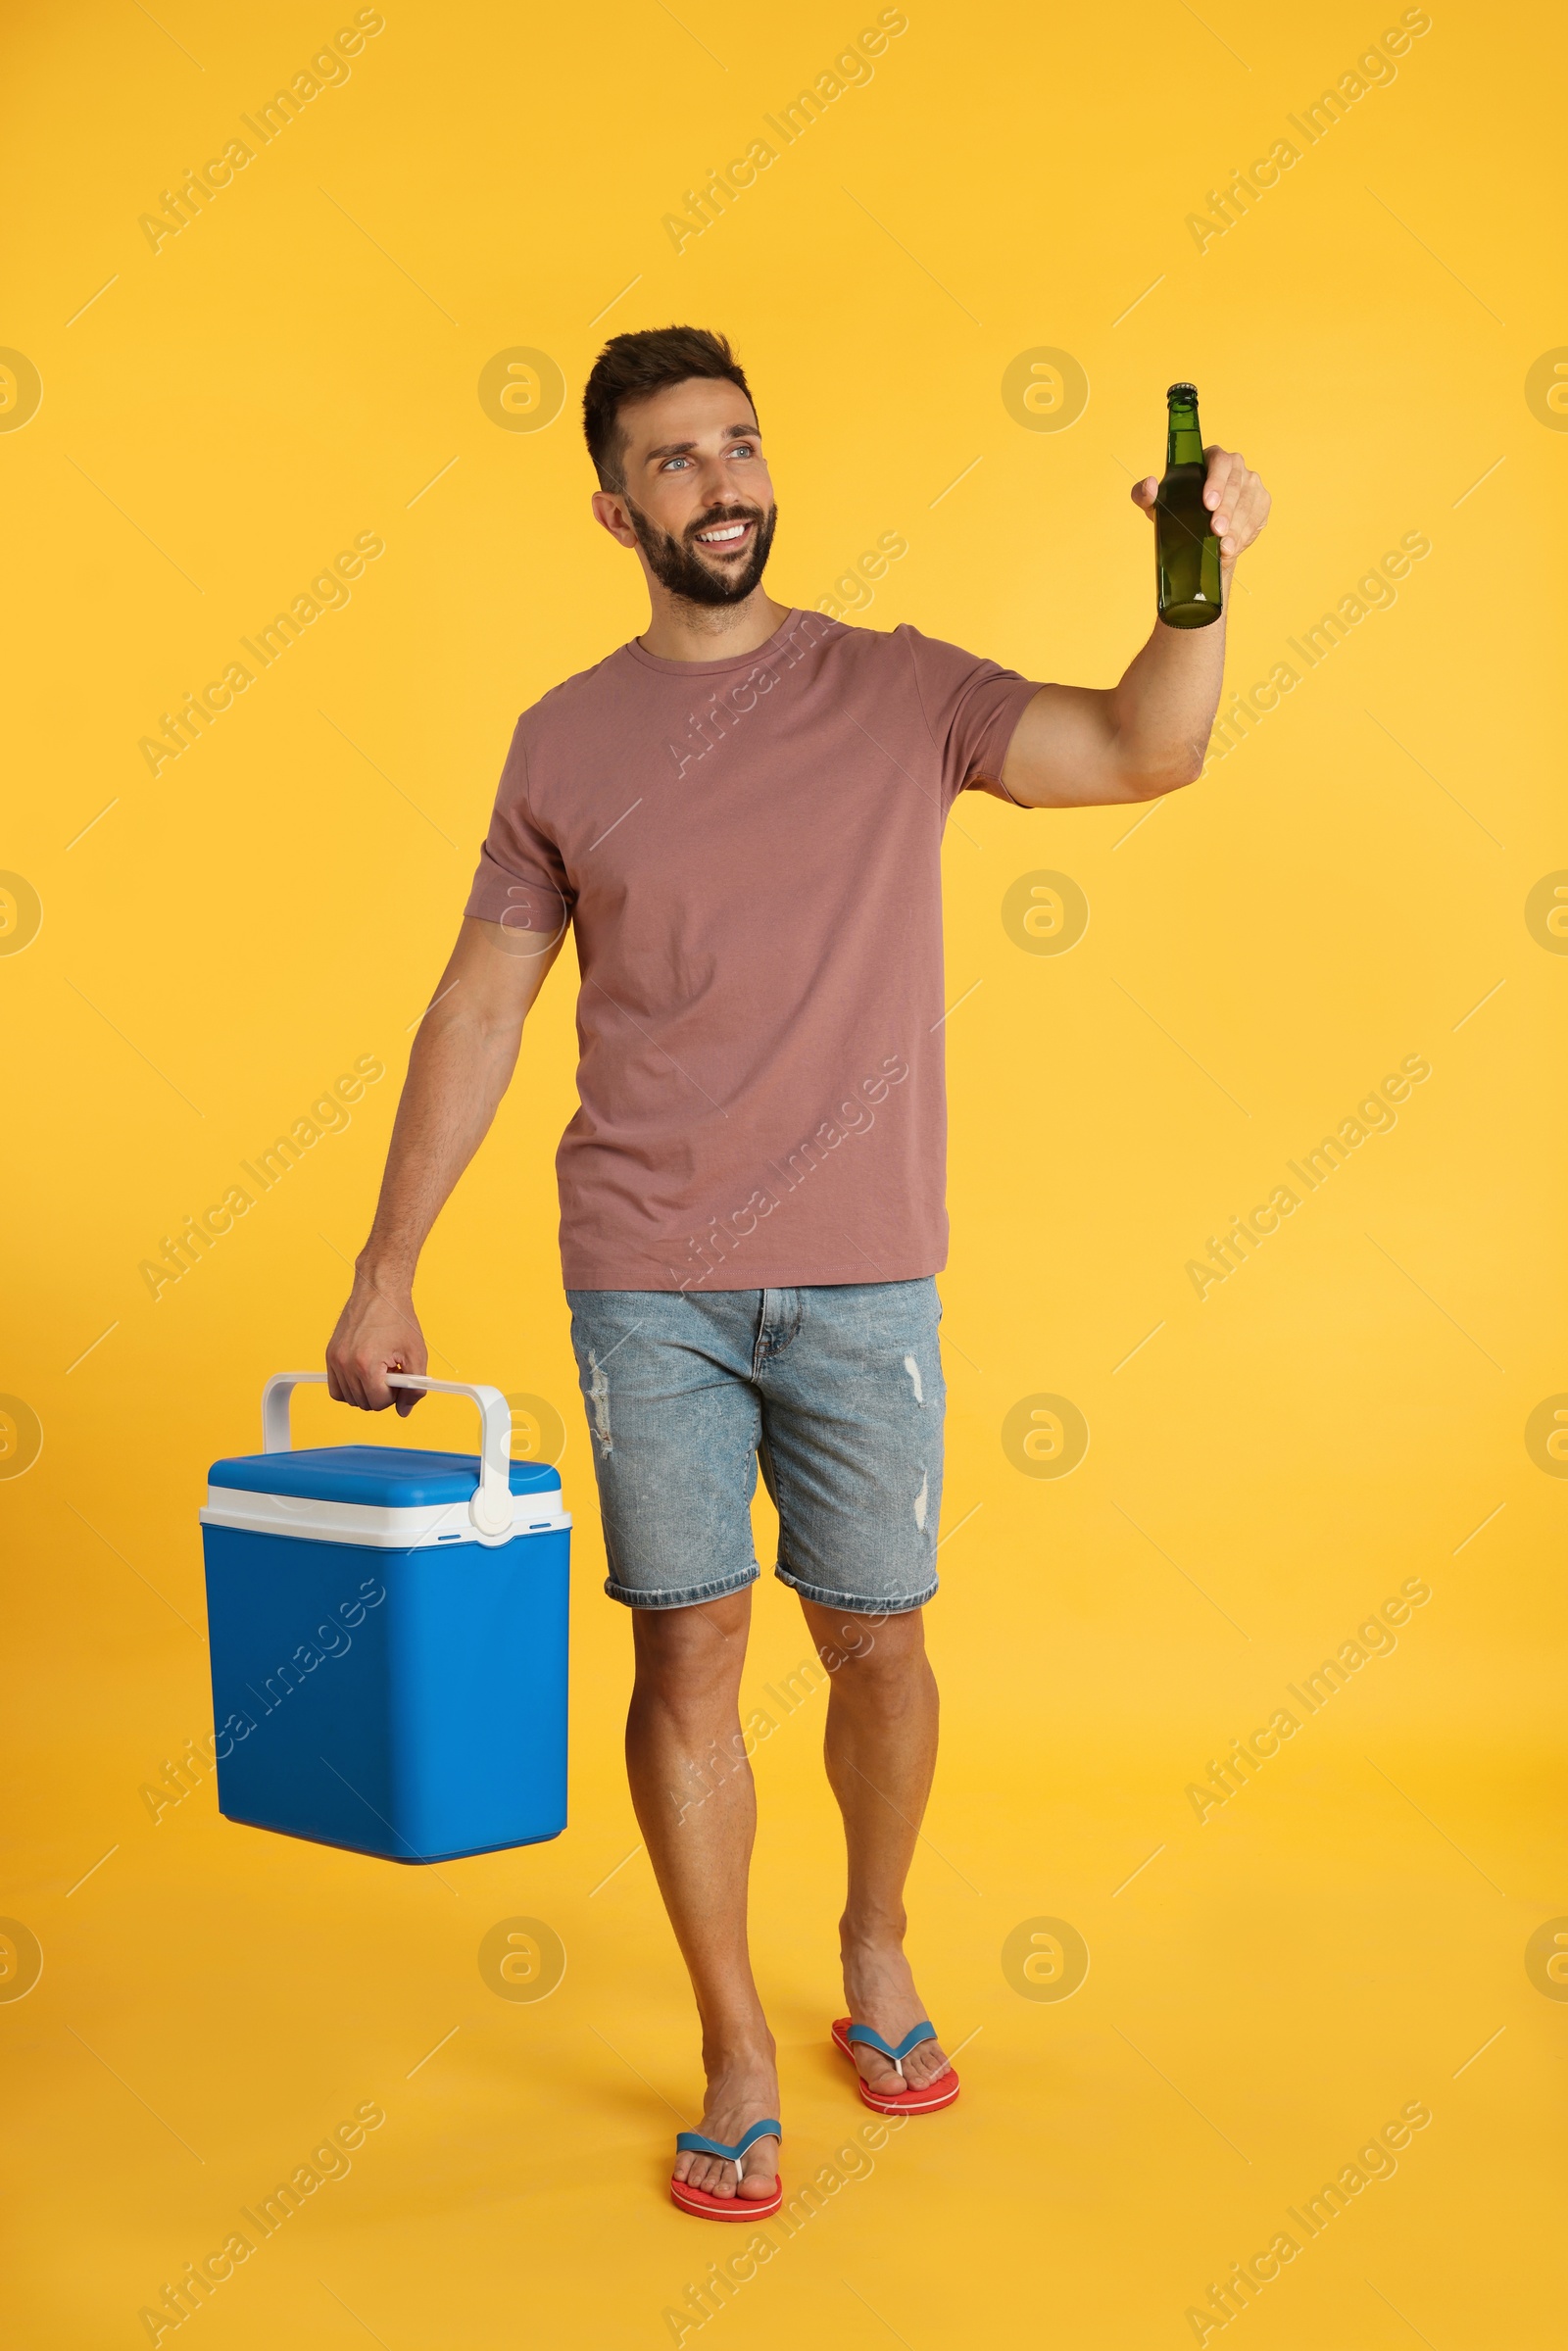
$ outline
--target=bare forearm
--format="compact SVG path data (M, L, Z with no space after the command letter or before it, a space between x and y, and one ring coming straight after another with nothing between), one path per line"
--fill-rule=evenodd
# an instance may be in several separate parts
M1158 791L1190 782L1200 772L1221 691L1224 665L1226 624L1224 619L1201 629L1180 630L1156 621L1148 640L1111 693L1108 712L1113 738L1115 763L1122 773Z
M1158 622L1114 688L1095 689L1055 684L1041 688L1017 722L1001 778L1004 793L1022 807L1056 807L1130 804L1161 796L1195 780L1201 769L1222 681L1225 624L1223 619L1200 630L1180 631Z
M515 1066L521 1026L489 1027L461 1008L436 1004L418 1030L399 1105L374 1220L356 1268L358 1278L400 1293L411 1289L420 1250L441 1209L488 1130Z
M389 1388L389 1371L423 1373L428 1356L411 1295L420 1249L441 1208L487 1132L515 1065L523 1023L563 944L564 930L548 934L510 931L502 924L466 916L455 949L418 1031L402 1094L371 1232L356 1265L354 1285L327 1347L328 1390L334 1398L373 1411L395 1406L401 1416L417 1404L419 1391Z
M1236 562L1263 528L1272 504L1262 483L1240 455L1212 445L1204 451L1205 478L1201 498L1218 544L1222 606L1220 621L1194 629L1178 629L1156 620L1150 638L1110 696L1109 717L1116 745L1116 762L1126 775L1147 780L1147 797L1196 779L1201 769L1222 688L1228 610ZM1159 485L1152 474L1132 487L1133 502L1153 518Z
M1116 686L1107 690L1054 684L1041 687L1019 716L998 781L1002 795L1024 807L1051 808L1115 805L1159 797L1197 779L1202 767L1222 686L1226 626L1224 618L1197 629L1175 629L1160 620ZM1202 496L1219 542L1221 579L1227 607L1233 564L1265 524L1270 505L1267 492L1240 456L1214 447L1204 452L1208 471ZM1146 514L1153 514L1158 484L1152 474L1133 486L1132 499Z

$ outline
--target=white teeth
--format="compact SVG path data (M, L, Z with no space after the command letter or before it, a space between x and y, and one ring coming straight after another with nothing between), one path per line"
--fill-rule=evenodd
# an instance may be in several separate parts
M698 533L700 541L707 544L717 544L740 537L748 526L744 523L738 523L721 528Z

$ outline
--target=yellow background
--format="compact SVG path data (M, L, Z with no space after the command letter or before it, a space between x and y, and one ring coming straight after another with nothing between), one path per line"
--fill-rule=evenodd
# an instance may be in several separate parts
M3 958L14 1271L0 1384L40 1418L42 1455L0 1493L13 1572L7 1913L39 1938L43 1978L0 2016L20 2143L9 2164L7 2336L73 2351L146 2340L138 2313L366 2098L388 2122L202 2312L208 2346L667 2343L666 2310L735 2246L662 2201L671 2133L700 2098L690 1999L633 1827L618 1757L629 1629L599 1592L603 1556L556 1259L552 1150L573 1100L569 959L546 989L497 1129L437 1231L419 1284L435 1369L545 1396L564 1414L576 1558L572 1820L557 1843L421 1872L225 1825L209 1782L154 1824L138 1789L210 1727L196 1514L210 1458L254 1447L263 1376L318 1359L368 1219L411 1031L454 931L514 713L644 624L634 567L593 527L573 404L605 333L680 318L727 330L753 375L782 503L773 590L811 605L888 529L909 542L860 617L916 624L1039 676L1110 683L1150 622L1152 552L1127 483L1161 465L1164 386L1192 374L1207 429L1265 472L1277 510L1235 597L1230 683L1245 688L1410 529L1433 553L1234 754L1147 820L961 804L947 852L952 1146L946 1589L930 1617L948 1741L910 1894L918 1978L965 2079L956 2108L904 2132L700 2331L730 2344L1190 2343L1186 2312L1410 2100L1434 2120L1236 2323L1257 2351L1518 2351L1554 2341L1550 2110L1568 2011L1526 1975L1526 1941L1568 1906L1551 1791L1564 1485L1526 1452L1528 1415L1562 1390L1559 1014L1568 965L1526 928L1526 894L1568 859L1557 779L1562 438L1525 401L1526 370L1568 337L1554 266L1561 17L1435 4L1431 31L1235 226L1200 253L1185 221L1399 14L1155 0L1077 11L910 0L907 30L722 218L676 255L661 220L876 17L843 2L737 15L700 0L552 12L389 0L384 31L195 221L154 254L137 222L351 16L95 3L12 16L6 131L12 268L1 338L39 369L42 407L0 444L12 544L6 866L40 894L42 930ZM761 1748L754 1939L783 2060L786 2180L808 2180L863 2119L827 2042L840 1886L816 1698ZM1183 1267L1409 1053L1433 1075L1242 1272L1199 1300ZM136 744L364 529L387 552L201 742L152 778ZM156 1304L136 1268L363 1053L390 1076ZM1200 1825L1184 1790L1411 1576L1432 1599L1244 1791ZM569 1959L549 2000L506 2003L479 1977L482 1935L514 1914L547 1921ZM1070 430L1025 431L1002 404L1003 370L1040 345L1074 355L1092 395ZM515 345L555 358L568 398L547 429L504 432L478 403L480 369ZM1092 1438L1070 1477L1024 1477L1002 1448L1006 1412L1038 1393L1071 1398ZM1032 869L1070 874L1092 914L1070 954L1020 953L999 909ZM1093 1955L1071 1999L1023 1998L1000 1955L1016 1927L1065 1919ZM763 1582L747 1702L807 1653L793 1599ZM305 1442L360 1436L318 1393L298 1407ZM422 1441L470 1443L462 1406L421 1406Z

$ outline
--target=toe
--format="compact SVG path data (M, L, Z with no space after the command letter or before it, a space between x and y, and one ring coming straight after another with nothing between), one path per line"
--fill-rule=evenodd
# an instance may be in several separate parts
M933 2082L950 2071L949 2061L937 2042L921 2044L905 2062L906 2076L911 2087L924 2087Z
M879 2094L896 2094L903 2084L897 2070L888 2059L879 2052L862 2043L855 2045L855 2054L858 2070L868 2087Z
M777 2175L779 2155L779 2141L769 2138L756 2141L745 2157L746 2169L740 2191L742 2199L759 2200L771 2194Z

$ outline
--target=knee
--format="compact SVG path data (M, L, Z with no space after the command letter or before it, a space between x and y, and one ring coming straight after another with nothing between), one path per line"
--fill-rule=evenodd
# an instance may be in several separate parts
M744 1663L749 1626L749 1594L737 1594L720 1601L686 1608L637 1611L633 1620L637 1690L677 1707L710 1703L716 1698L733 1702Z
M920 1610L880 1619L857 1616L836 1624L830 1632L817 1635L818 1652L832 1677L832 1688L853 1701L883 1702L928 1673Z

